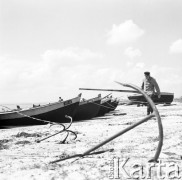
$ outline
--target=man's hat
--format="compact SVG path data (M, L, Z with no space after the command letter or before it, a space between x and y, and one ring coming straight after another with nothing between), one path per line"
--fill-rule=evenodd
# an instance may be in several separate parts
M147 71L143 73L146 75L150 75L150 72Z

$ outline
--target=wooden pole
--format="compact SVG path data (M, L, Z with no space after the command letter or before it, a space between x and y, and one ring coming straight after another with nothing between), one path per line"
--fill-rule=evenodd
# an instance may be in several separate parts
M110 89L99 89L85 88L79 88L79 90L87 90L100 91L108 91L119 92L123 92L136 93L141 93L139 91L129 90L124 90Z

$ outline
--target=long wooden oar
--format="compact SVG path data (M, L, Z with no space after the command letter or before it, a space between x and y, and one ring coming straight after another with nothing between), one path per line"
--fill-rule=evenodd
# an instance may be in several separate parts
M85 88L79 88L79 90L88 90L101 91L108 91L121 92L135 93L137 93L142 94L138 91L130 90L125 90L111 89L99 89Z

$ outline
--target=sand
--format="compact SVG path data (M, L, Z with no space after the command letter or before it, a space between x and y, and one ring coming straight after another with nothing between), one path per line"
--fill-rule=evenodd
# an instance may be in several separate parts
M155 154L158 143L158 137L159 133L156 119L153 118L119 137L95 151L103 151L99 154L95 154L81 158L75 158L55 163L50 162L72 155L82 153L113 135L122 130L146 116L146 106L137 107L136 105L119 105L115 111L110 113L103 117L77 123L73 123L69 129L73 131L78 135L76 140L71 134L63 145L62 141L67 133L59 134L42 142L38 143L36 141L61 130L61 127L56 125L51 127L49 125L24 127L9 129L0 129L0 180L22 180L40 180L38 179L47 180L89 180L96 179L100 180L115 179L143 179L175 179L182 177L182 103L174 103L170 106L157 105L162 120L164 133L164 141L161 153L159 159L159 163L147 163ZM151 165L156 166L151 170ZM148 173L149 170L152 172Z

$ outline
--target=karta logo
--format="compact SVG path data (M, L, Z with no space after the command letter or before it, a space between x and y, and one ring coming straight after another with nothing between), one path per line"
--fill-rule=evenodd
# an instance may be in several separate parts
M132 165L130 162L129 164L130 158L121 159L118 157L113 157L110 162L110 167L109 178L112 179L124 179L122 180L131 179L153 179L154 177L158 179L164 180L175 179L181 179L182 175L182 164L178 164L179 160L178 162L173 161L169 162L163 162L160 159L158 163L149 163L143 164L132 162Z

